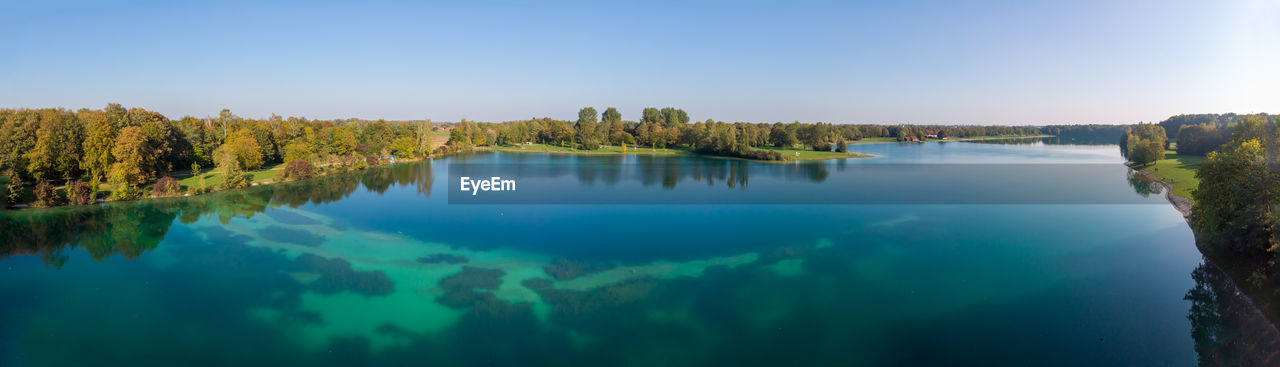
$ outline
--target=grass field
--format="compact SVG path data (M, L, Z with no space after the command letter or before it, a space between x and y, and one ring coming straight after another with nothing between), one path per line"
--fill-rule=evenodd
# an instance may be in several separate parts
M1202 156L1186 155L1179 155L1172 151L1166 151L1165 159L1160 160L1153 164L1144 168L1161 179L1174 185L1174 194L1186 197L1191 199L1191 192L1198 187L1199 181L1195 175L1200 165L1206 158Z
M198 176L190 175L188 171L181 173L176 173L172 176L178 179L184 189L197 185L201 176L205 177L205 183L207 188L211 188L215 187L223 181L224 177L219 172L205 172ZM277 164L265 167L261 170L249 171L252 176L252 182L257 183L262 183L275 182L278 173L282 172L285 165L282 163Z
M802 160L818 160L848 158L856 158L871 157L871 155L850 152L845 153L830 151L817 151L806 149L767 147L766 147L757 149L776 151L782 154L784 160L791 161Z

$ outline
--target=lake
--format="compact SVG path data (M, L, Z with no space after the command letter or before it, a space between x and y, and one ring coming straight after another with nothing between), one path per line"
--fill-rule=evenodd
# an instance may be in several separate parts
M197 197L0 213L0 366L92 365L836 365L1195 365L1199 359L1232 360L1223 337L1242 327L1259 327L1230 300L1222 276L1204 263L1186 221L1150 186L1128 173L1116 145L1070 145L1034 141L858 144L849 149L875 158L795 163L766 163L683 156L592 156L504 153L478 153ZM457 189L460 171L515 179L519 189L503 193L462 193Z

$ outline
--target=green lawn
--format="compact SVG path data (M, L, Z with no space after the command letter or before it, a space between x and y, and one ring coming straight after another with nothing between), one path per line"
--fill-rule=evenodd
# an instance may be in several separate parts
M223 176L217 172L205 172L198 176L190 175L189 171L188 172L175 173L173 177L179 179L179 183L183 186L184 189L196 186L199 181L199 177L204 176L207 188L214 188L224 180ZM252 182L258 183L275 182L277 174L281 172L286 165L282 163L278 163L258 170L247 172L252 175Z
M1194 176L1200 165L1205 159L1205 157L1192 155L1179 155L1172 151L1166 151L1165 159L1160 160L1149 166L1144 168L1161 179L1174 185L1174 194L1186 197L1191 199L1191 192L1198 187L1199 180Z
M790 161L803 160L818 160L848 158L856 158L871 157L871 155L850 152L844 153L832 151L816 151L809 149L786 148L770 147L756 148L759 149L776 151L782 154L784 160Z

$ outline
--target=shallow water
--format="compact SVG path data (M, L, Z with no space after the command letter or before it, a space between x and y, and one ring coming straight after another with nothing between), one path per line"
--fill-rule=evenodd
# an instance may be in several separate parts
M1208 341L1195 342L1192 331L1218 327L1218 321L1190 317L1189 289L1220 286L1191 276L1203 261L1183 218L1148 187L1131 183L1115 145L994 144L953 142L917 144L863 144L850 147L878 157L843 161L774 164L689 157L601 156L489 153L402 164L355 173L192 198L0 213L0 293L0 365L423 365L427 364L722 365L831 364L1062 365L1193 365ZM1084 184L1047 188L1027 181L1028 192L971 194L987 200L948 200L969 193L945 184L950 180L974 179L952 169L933 186L893 186L906 204L811 200L834 187L871 190L895 179L879 165L1053 165L1090 167ZM608 194L651 198L720 195L728 201L710 203L648 202L541 205L514 202L468 203L443 191L457 189L447 169L461 164L512 167L550 166L554 169L528 173L529 186L520 195ZM1021 183L1021 171L970 171L994 182ZM1107 198L1086 205L1057 202L1064 189L1075 197ZM1045 200L1010 205L999 198L1029 193ZM769 203L734 202L735 198L766 196ZM935 201L912 200L927 190Z

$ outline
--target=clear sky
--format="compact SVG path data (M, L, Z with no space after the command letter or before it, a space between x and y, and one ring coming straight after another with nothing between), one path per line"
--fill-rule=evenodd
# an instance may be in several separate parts
M101 107L114 102L156 110L171 117L216 115L222 107L246 117L286 116L499 121L546 116L571 120L580 106L619 107L625 119L636 120L644 106L680 106L695 120L980 124L1118 123L1161 120L1177 113L1280 112L1280 5L1275 1L838 1L432 2L229 1L192 5L185 1L0 1L0 107Z

